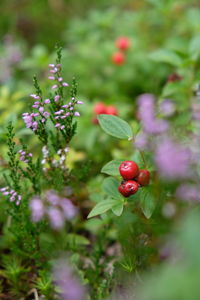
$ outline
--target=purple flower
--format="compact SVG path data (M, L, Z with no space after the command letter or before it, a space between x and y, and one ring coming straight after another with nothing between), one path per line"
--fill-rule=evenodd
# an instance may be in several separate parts
M187 184L181 184L178 188L176 192L176 196L180 199L181 199L187 202L200 202L200 188L197 186L193 184L189 184L189 183Z
M57 102L59 101L60 97L60 95L56 95L54 98L54 101Z
M76 208L69 199L63 198L60 203L61 206L63 210L64 216L65 214L66 219L70 219L69 220L73 218L77 215L77 210Z
M170 100L167 99L163 101L160 104L160 111L164 116L168 117L173 115L175 111L175 104Z
M50 113L45 111L43 114L43 115L46 119L49 115L50 117Z
M55 77L53 76L49 76L48 79L51 80L55 80Z
M44 107L40 107L39 110L40 113L43 113L44 111Z
M52 207L50 207L47 212L49 217L52 228L57 229L59 229L63 227L64 223L64 217L62 213L59 209Z
M50 99L45 99L44 102L45 104L49 104L50 103Z
M146 134L144 133L141 133L137 134L134 141L134 145L136 148L140 150L144 150L146 147L148 142L148 138Z
M75 116L79 117L80 115L80 113L79 112L75 112L74 115Z
M167 121L155 118L155 103L154 105L155 100L153 96L150 94L144 94L140 96L138 100L139 108L139 116L141 120L142 125L145 132L149 134L159 134L164 132L167 131L168 127L168 125Z
M64 83L63 81L62 86L66 87L70 85L69 84L65 82Z
M44 207L42 202L40 198L39 197L35 197L34 199L33 197L30 203L30 207L31 211L32 219L34 222L38 222L43 218L44 214Z
M175 143L173 141L166 137L157 145L155 153L155 160L158 170L159 171L161 176L169 180L174 179L185 178L189 177L190 173L190 157L191 159L190 151L182 146Z
M54 280L56 285L58 285L61 291L60 293L62 297L63 300L85 300L85 289L81 284L79 280L74 274L72 267L65 261L65 260L61 259L55 262L53 273Z
M54 85L50 88L54 89L58 88L58 85L56 84Z
M15 190L11 189L7 186L8 187L4 187L0 189L0 192L5 196L6 196L10 195L10 199L9 197L10 202L15 202L16 205L19 205L21 201L22 198L21 195L18 194Z

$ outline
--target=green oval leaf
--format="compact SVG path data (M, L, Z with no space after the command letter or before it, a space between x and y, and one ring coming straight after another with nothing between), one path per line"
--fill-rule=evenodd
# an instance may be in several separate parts
M125 203L121 202L117 202L112 208L112 212L117 216L121 216L121 215L123 211L124 205L123 204Z
M101 172L109 175L115 176L119 175L119 168L120 164L125 160L123 159L119 159L117 160L113 160L107 163L101 170Z
M110 199L105 199L107 200L103 200L96 205L89 214L87 218L90 218L101 214L104 213L109 210L116 204L116 200Z
M129 139L133 137L133 133L131 128L127 122L116 116L110 115L102 114L97 116L99 123L102 129L108 134L115 137L122 139Z
M119 183L116 179L112 177L110 177L106 178L103 182L103 183L102 187L104 192L109 196L113 198L118 200L122 200L123 199L121 195L118 191Z
M170 50L166 49L159 49L153 52L149 55L150 59L151 59L157 62L162 62L170 64L174 66L180 66L182 63L182 61L179 55L178 55L174 52Z
M154 196L148 187L144 187L141 189L140 196L140 206L143 212L143 213L148 220L152 215L153 212L155 208L155 200Z

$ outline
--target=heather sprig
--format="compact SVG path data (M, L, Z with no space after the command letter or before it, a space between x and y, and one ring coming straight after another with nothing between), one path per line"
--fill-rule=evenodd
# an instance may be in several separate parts
M8 161L10 172L9 176L11 180L11 184L12 184L16 192L20 192L21 189L19 184L21 176L19 170L19 161L17 157L16 142L15 144L14 137L15 137L14 128L11 122L8 126L7 129L7 134L8 156Z
M49 69L50 75L48 79L54 82L51 88L53 92L50 93L48 98L43 99L43 94L37 80L36 76L34 76L34 80L35 94L29 95L35 100L32 106L32 111L23 113L22 116L23 119L27 128L29 128L37 135L44 145L48 145L49 139L57 152L61 148L65 148L70 141L74 135L76 130L76 121L74 121L74 117L79 117L80 113L75 110L76 105L82 104L84 103L76 98L77 92L77 84L75 78L73 78L70 93L71 99L67 104L66 101L67 96L64 89L70 85L67 82L63 81L62 73L61 56L61 48L57 48L57 55L56 64L49 64ZM51 129L50 122L56 130Z

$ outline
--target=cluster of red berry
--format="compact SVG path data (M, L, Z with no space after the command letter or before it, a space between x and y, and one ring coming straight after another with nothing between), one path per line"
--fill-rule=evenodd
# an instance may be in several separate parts
M147 169L140 170L137 164L133 161L125 161L120 164L119 171L124 180L121 183L118 189L121 194L125 197L129 197L137 192L139 187L148 185L150 180L150 173Z
M116 47L120 50L118 51L114 53L113 53L112 57L112 61L114 64L121 65L123 64L125 60L125 56L124 51L126 51L130 46L130 40L126 37L119 37L116 41L115 43Z
M116 116L118 115L118 111L116 107L112 105L106 106L103 102L100 102L96 103L93 110L96 115L101 114L117 115ZM98 124L98 120L97 120L96 116L95 116L92 121L94 124Z

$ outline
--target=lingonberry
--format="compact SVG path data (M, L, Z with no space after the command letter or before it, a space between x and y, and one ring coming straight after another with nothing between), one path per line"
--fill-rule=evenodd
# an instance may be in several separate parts
M126 181L123 181L118 188L119 192L125 197L128 197L134 194L138 191L139 185L136 181L130 180Z
M133 161L124 161L120 164L119 169L119 171L121 175L124 178L122 179L128 180L132 179L138 176L139 174L139 169L137 164Z
M106 107L104 103L103 102L99 102L97 103L96 103L93 109L96 114L105 114L106 112Z
M117 65L121 65L124 64L125 58L124 54L121 52L115 52L114 54L113 52L112 58L112 62Z
M176 73L173 73L169 75L167 79L167 82L173 82L182 80L182 76L180 76L180 75Z
M144 169L139 171L139 175L134 179L138 181L137 182L142 186L145 186L149 184L150 178L150 172L148 170Z
M116 115L117 116L118 115L118 111L116 107L111 105L107 107L106 110L106 114L112 115Z
M128 49L130 46L130 40L126 37L120 37L116 40L116 44L115 42L117 48L123 51Z

